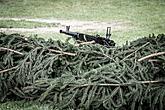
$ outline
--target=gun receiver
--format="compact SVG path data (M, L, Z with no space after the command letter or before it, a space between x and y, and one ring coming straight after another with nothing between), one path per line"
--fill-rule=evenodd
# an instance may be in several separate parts
M69 31L70 27L71 26L66 26L66 31L60 30L60 34L61 33L71 36L76 40L85 41L83 42L95 41L95 43L97 43L101 45L103 45L107 47L115 46L115 42L112 40L110 40L111 32L110 34L111 28L112 27L107 27L106 36L106 38L102 37L101 37L98 35L94 36L86 34L75 32L71 32Z

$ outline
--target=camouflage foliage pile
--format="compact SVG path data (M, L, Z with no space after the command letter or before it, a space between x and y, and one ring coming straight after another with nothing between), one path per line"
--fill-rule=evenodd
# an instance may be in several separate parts
M77 46L52 40L45 41L44 39L34 37L32 38L27 38L18 34L7 35L1 32L0 37L0 101L2 102L10 100L36 100L50 104L59 109L76 109L105 110L143 110L147 109L154 110L161 110L165 109L165 35L163 34L156 36L145 37L132 42L128 45L125 45L121 47L107 48L97 44L86 44Z

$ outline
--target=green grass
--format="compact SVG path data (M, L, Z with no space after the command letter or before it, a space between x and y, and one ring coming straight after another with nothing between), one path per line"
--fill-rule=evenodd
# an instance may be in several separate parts
M73 19L92 20L96 20L107 21L116 19L125 20L134 20L139 21L141 20L145 22L147 18L151 20L157 16L158 13L160 17L164 17L164 11L165 1L163 0L111 0L69 0L71 1L65 0L14 0L3 0L5 1L0 3L0 7L1 11L0 16L13 17L20 17L24 16L29 17L36 17L49 18L53 17L58 18Z
M2 103L0 105L0 110L53 110L52 107L52 106L46 104L42 104L42 106L40 103L36 102L31 102L33 101L28 102L24 101L12 101L14 102L10 102Z
M21 21L7 20L0 20L0 28L30 28L45 27L56 27L57 25L57 24L43 23L34 22L30 21L21 20Z
M113 31L113 35L112 37L117 43L119 40L123 43L127 40L134 40L138 38L143 36L147 36L151 33L159 34L160 33L164 33L165 28L164 24L165 18L165 12L164 14L165 6L165 0L3 0L3 3L1 0L0 5L0 17L17 17L38 18L51 18L68 19L89 20L102 21L106 21L110 22L117 21L129 22L129 26L131 26L132 27L123 31ZM25 25L25 27L30 27L29 25ZM14 25L18 26L17 24ZM105 28L107 27L102 27Z
M0 2L0 16L3 17L17 17L38 18L51 18L68 19L89 20L102 21L106 21L110 22L117 21L129 22L129 26L132 27L123 31L113 31L113 36L112 38L116 41L121 40L125 42L127 40L133 40L138 38L142 36L147 36L151 33L159 34L160 33L164 33L165 28L164 24L165 18L165 12L164 14L165 6L165 0L3 0L3 2ZM102 27L105 28L107 27Z
M165 33L165 5L165 0L0 0L0 17L13 17L36 18L48 18L71 19L84 20L105 21L109 22L118 21L129 22L129 26L131 28L120 31L112 31L112 37L116 42L118 44L123 44L126 40L131 41L143 36L148 36L148 34L153 33L157 34L160 33ZM45 105L39 105L31 102L27 103L21 102L8 102L6 103L0 104L0 110L46 110ZM0 21L0 27L24 27L26 28L47 26L47 24L38 23L21 21L22 22L8 21ZM37 35L46 39L50 38L66 40L66 37L58 34L52 33L45 33ZM28 35L35 34L39 33L20 33L23 34ZM105 32L97 32L102 35ZM92 33L97 33L96 31ZM102 27L105 28L107 27ZM113 26L112 29L113 30Z

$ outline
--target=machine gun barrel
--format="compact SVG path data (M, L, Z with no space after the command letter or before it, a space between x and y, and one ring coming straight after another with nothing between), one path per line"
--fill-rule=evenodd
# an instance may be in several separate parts
M60 30L60 34L61 33L71 36L75 37L78 36L78 33L74 32L66 31Z

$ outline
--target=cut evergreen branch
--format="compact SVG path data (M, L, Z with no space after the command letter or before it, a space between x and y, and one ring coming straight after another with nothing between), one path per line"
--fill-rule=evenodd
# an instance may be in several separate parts
M17 54L23 55L23 53L13 50L8 48L0 47L0 51L5 50L13 52Z
M75 56L76 54L77 53L73 53L65 52L57 50L49 49L49 51L58 53L66 55Z
M13 67L8 69L2 70L1 69L0 74L3 73L13 70L18 68L18 66Z
M165 52L157 52L159 53L154 53L146 56L139 59L138 60L139 62L153 57L161 55L165 55Z

